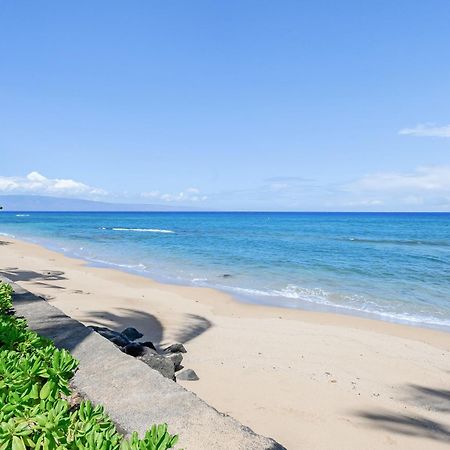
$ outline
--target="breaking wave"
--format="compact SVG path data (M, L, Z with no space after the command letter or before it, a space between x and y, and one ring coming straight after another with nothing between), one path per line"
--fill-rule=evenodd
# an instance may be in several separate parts
M160 233L171 234L175 233L175 232L171 230L161 229L139 228L131 228L117 227L113 227L115 228L111 228L111 230L116 231L122 231L141 232ZM101 228L104 229L106 228Z

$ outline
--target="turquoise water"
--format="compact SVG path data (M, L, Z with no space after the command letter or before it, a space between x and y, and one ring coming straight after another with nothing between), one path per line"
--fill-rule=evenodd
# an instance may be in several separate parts
M23 213L1 212L0 217L0 233L26 239L89 261L93 264L112 266L139 273L162 281L217 288L232 293L243 301L293 308L336 311L450 330L450 214L414 213L407 214L385 213Z

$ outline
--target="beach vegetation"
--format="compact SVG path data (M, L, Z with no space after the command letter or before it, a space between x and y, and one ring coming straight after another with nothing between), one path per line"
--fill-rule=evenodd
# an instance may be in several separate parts
M0 450L52 450L56 449L144 450L169 450L178 442L178 437L170 434L166 424L152 426L141 440L135 431L128 440L118 432L115 425L107 415L101 405L94 406L90 401L82 401L77 404L70 400L73 395L69 382L78 366L77 360L65 349L57 349L51 340L42 337L28 328L25 320L14 316L12 312L12 289L9 284L0 282Z

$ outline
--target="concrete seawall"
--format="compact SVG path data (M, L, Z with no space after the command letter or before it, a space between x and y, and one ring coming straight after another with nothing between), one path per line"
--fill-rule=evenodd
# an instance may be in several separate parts
M14 289L14 308L17 315L26 318L30 327L41 335L52 339L57 347L68 349L80 364L73 380L73 386L81 394L97 404L101 402L112 419L126 434L135 430L142 434L154 423L168 423L170 432L180 436L179 447L190 450L287 450L272 439L258 435L231 417L220 413L195 395L174 382L165 378L142 362L123 353L110 342L79 322L69 317L46 301L0 275L0 280L10 283Z

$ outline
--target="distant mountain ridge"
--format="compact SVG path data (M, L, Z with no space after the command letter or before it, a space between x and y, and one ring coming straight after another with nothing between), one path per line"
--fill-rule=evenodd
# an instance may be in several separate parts
M36 195L0 195L0 206L2 206L4 211L13 211L17 212L26 211L64 211L68 212L72 211L83 212L133 212L166 211L199 211L200 209L182 206L157 205L151 204L139 204L113 203L89 200L81 199L56 197Z

